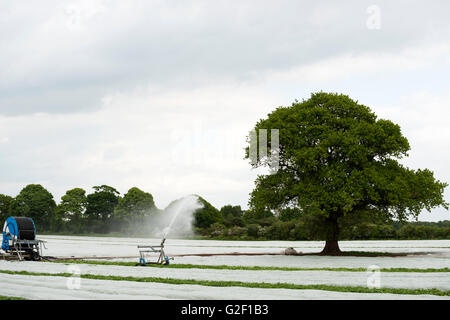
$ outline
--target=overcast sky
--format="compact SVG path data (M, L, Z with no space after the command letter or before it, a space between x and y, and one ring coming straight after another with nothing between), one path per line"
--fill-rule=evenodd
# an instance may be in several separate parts
M309 97L312 92L322 91L343 93L371 108L378 116L398 123L411 145L410 157L401 161L412 168L430 168L439 180L450 182L449 158L450 154L450 5L450 1L210 1L95 1L12 1L0 0L0 193L15 196L27 184L40 183L54 195L57 203L68 188L81 187L91 193L94 185L107 184L115 187L123 194L134 185L152 194L158 207L163 208L172 200L193 193L199 194L218 208L226 204L240 205L245 208L257 174L243 158L246 137L256 122L276 107ZM450 212L436 208L432 213L422 213L420 220L436 221L450 218ZM448 187L445 196L450 203Z

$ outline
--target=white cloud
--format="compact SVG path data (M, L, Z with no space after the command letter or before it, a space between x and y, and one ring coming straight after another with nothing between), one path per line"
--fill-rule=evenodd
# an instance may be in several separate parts
M286 71L274 71L268 75L273 80L287 82L318 83L322 83L338 79L344 79L362 75L379 74L389 75L387 74L425 69L431 67L448 65L450 61L450 44L447 42L437 44L408 47L399 51L389 52L373 52L357 54L348 53L328 58L306 65L301 65Z
M316 81L339 76L342 72L332 73L338 66L345 67L351 75L356 69L374 71L378 65L369 63L372 58L389 67L417 65L416 57L409 58L407 52L394 59L389 55L396 55L402 48L428 45L448 39L450 32L446 11L448 4L443 2L440 7L425 5L408 5L382 1L378 4L383 11L383 28L375 32L366 29L367 8L371 3L362 1L334 2L316 4L303 1L259 1L257 7L252 0L233 3L226 1L213 2L202 0L185 2L175 1L120 1L106 0L59 1L41 0L38 6L20 2L2 3L0 9L0 91L0 113L13 115L37 112L76 112L98 108L100 97L118 90L130 90L148 83L183 89L230 81L234 83L257 79L265 72L292 72L294 78L306 74L306 81Z

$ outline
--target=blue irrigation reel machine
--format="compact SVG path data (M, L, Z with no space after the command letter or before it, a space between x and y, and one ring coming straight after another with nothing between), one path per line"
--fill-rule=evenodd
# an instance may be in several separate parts
M36 239L36 229L33 219L26 217L8 217L5 222L3 230L3 238L1 248L6 254L2 254L3 259L33 260L40 260L43 247L45 248L45 241Z

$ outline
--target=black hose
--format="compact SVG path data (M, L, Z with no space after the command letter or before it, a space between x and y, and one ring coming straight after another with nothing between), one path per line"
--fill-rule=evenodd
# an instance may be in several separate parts
M53 260L58 260L58 258L51 256L40 256L39 258L41 259L39 260L53 261L51 260L55 261Z

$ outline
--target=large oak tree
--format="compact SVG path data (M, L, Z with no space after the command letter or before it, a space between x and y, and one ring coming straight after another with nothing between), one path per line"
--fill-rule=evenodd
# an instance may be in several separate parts
M249 202L252 211L271 210L275 212L287 207L299 208L303 212L313 212L320 216L326 230L322 236L326 242L323 254L337 255L341 253L338 245L339 233L339 221L342 217L369 211L382 212L391 218L402 220L418 216L424 208L430 211L433 207L442 206L448 209L448 205L443 198L444 188L448 185L435 179L432 171L425 169L412 170L397 161L406 155L410 148L408 141L402 134L399 126L388 120L378 119L369 107L362 105L345 95L320 92L301 102L295 101L291 106L278 108L256 124L255 130L267 129L269 136L272 129L279 129L279 150L272 150L270 136L266 139L271 150L268 155L251 162L253 167L267 166L271 164L270 154L279 151L279 170L272 174L258 176ZM246 157L250 157L249 148L247 148Z

